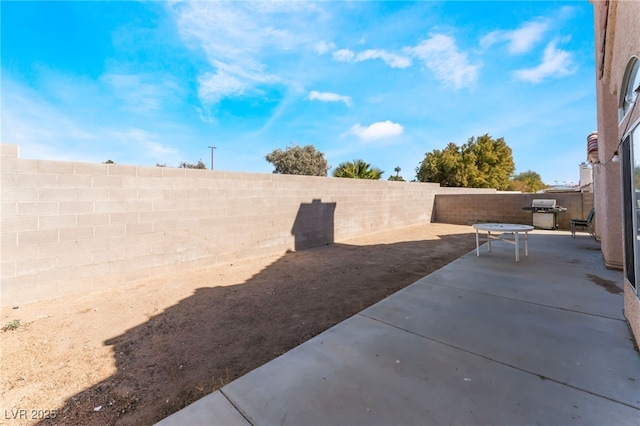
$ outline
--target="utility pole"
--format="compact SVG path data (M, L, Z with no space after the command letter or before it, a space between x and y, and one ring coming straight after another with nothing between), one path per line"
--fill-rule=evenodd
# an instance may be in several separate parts
M213 170L214 158L214 149L218 148L214 146L209 146L209 147L211 150L211 170Z

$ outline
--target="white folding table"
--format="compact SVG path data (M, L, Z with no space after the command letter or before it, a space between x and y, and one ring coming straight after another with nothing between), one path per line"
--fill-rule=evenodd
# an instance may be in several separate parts
M515 245L515 258L517 263L519 260L519 234L524 232L525 246L525 256L528 256L528 232L534 229L534 227L529 225L497 223L480 223L472 225L476 232L476 248L477 256L480 256L479 245L479 231L487 231L488 251L491 252L491 240L501 240ZM514 235L514 241L504 236L505 233ZM492 235L492 232L501 234L498 235Z

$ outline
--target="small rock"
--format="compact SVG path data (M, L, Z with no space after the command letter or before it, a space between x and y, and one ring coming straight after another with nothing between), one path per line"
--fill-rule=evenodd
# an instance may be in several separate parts
M102 406L96 406L98 407L94 407L94 411L96 412L101 410Z

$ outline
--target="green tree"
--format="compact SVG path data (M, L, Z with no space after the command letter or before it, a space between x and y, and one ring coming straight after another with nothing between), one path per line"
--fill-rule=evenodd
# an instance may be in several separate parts
M199 169L206 169L206 165L201 161L203 160L199 160L197 164L194 164L183 162L180 163L179 168Z
M471 137L464 145L460 146L450 142L444 150L435 150L426 154L424 159L416 170L417 179L422 182L436 182L448 187L463 187L492 188L503 190L507 188L515 167L512 156L512 152L503 138L494 139L487 134L477 137Z
M384 172L377 168L371 168L370 164L360 159L342 163L333 171L333 177L362 179L379 180Z
M103 164L115 164L115 162L110 159L106 160L108 161L103 162Z
M540 175L533 171L529 170L524 172L517 174L512 178L509 184L508 189L510 190L526 192L536 192L546 187Z
M463 187L468 185L463 165L462 153L460 147L453 143L449 143L445 149L441 150L435 150L426 154L425 158L417 169L417 179L421 182L437 182L446 187Z
M399 174L401 170L402 169L398 166L394 168L394 170L396 173L396 175L393 175L389 176L388 180L391 181L400 181L404 182L406 180L401 176Z
M267 155L264 159L274 165L274 174L286 174L316 176L327 176L327 172L329 167L323 153L315 149L314 145L308 145L301 147L293 143L283 151L278 148Z

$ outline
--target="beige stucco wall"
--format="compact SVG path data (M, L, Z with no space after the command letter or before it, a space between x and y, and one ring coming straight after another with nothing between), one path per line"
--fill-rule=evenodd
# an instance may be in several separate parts
M618 142L617 119L617 96L609 94L604 85L598 84L597 89L597 97L602 106L598 111L598 139L600 164L593 165L594 191L594 206L596 213L596 233L600 236L602 253L606 265L611 268L621 269L623 264L622 223L622 203L620 173L620 162L614 162L610 161L617 149ZM616 123L614 128L603 124L612 122Z
M2 144L0 157L1 201L1 305L5 306L66 295L98 291L155 274L175 272L250 258L279 254L292 250L340 241L354 236L431 221L435 193L445 189L436 184L361 180L168 168L19 159L17 146ZM466 193L495 191L491 190L458 190Z
M622 268L623 260L622 231L622 204L620 176L620 163L610 161L617 149L620 138L618 134L618 112L619 86L621 79L616 76L611 67L612 61L617 63L621 60L607 53L604 57L604 67L601 79L596 78L596 84L598 131L598 147L600 164L594 165L594 204L598 220L596 231L601 238L603 257L608 267ZM594 10L596 34L596 64L600 64L603 58L600 43L605 42L608 49L618 45L627 44L617 35L616 26L616 18L618 14L617 3L610 3L607 14L606 2L598 1L594 4Z
M597 97L599 154L602 164L594 166L594 187L596 212L599 218L598 231L601 235L603 255L608 266L623 265L622 207L620 163L610 162L611 157L617 150L626 130L640 119L640 108L636 108L634 112L619 124L618 119L618 107L622 82L627 65L632 56L640 57L640 2L634 1L592 1L594 6L596 50L596 89ZM636 339L640 339L640 300L631 287L625 284L625 312L634 332ZM600 69L602 62L605 66Z

